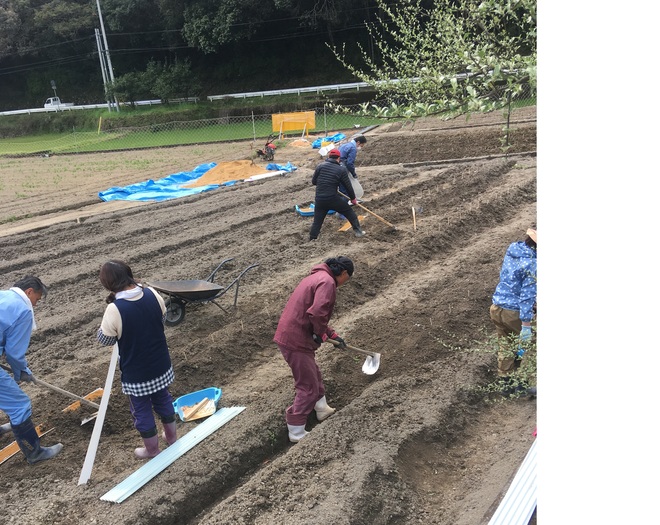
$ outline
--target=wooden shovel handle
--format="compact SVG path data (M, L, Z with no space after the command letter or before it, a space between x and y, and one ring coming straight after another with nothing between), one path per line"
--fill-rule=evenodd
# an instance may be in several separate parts
M364 206L358 202L357 205L358 206L367 212L374 216L381 221L394 229L396 229L396 227L392 224L380 216L368 209ZM337 192L343 197L351 199L346 195L344 194L340 191Z
M99 409L99 405L88 400L82 397L55 386L36 378L33 374L32 379L35 384L42 386L66 396L77 400L81 403L98 410ZM13 373L12 369L4 365L0 365L2 368L8 372Z
M376 354L372 352L361 349L347 344L345 345L347 349L368 355L374 358ZM325 341L330 343L337 347L341 346L341 343L338 342L332 339L329 338Z

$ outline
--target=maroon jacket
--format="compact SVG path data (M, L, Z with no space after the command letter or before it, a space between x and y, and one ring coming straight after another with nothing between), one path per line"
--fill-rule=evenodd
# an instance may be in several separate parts
M331 269L323 263L313 267L310 274L301 281L290 297L282 313L273 339L279 346L296 351L315 351L320 345L313 340L312 335L315 334L325 340L325 336L329 337L335 332L328 323L333 311L336 298L337 283Z

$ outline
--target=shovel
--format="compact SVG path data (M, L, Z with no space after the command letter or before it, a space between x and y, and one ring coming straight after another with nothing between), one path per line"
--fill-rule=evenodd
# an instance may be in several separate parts
M358 206L365 211L370 214L377 218L380 221L389 226L394 230L397 230L396 226L386 220L372 211L368 209L360 203L358 201L357 206ZM340 191L336 192L342 196L348 199L350 199L349 197Z
M37 378L33 374L32 378L34 383L38 385L42 386L66 396L77 400L81 403L93 408L97 410L99 409L99 405L88 400L82 397L50 384ZM4 365L0 365L2 368L8 372L13 373L12 369L9 367Z
M363 373L369 375L374 375L379 368L380 364L380 360L381 354L367 351L350 345L346 344L346 348L350 350L358 352L368 356L363 364L362 369ZM329 338L325 341L329 342L335 346L340 348L341 343Z

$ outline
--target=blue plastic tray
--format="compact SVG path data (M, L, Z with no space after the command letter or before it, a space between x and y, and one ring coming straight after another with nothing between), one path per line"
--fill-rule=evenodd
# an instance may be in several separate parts
M295 209L298 214L304 217L314 216L314 207L315 207L314 203L306 205L295 205ZM326 213L329 215L336 213L335 210L330 210Z
M220 400L222 393L221 388L211 387L178 397L173 403L175 411L181 421L185 421L182 410L182 407L187 406L191 406L201 401L205 398L208 398L213 400L217 408L218 401Z

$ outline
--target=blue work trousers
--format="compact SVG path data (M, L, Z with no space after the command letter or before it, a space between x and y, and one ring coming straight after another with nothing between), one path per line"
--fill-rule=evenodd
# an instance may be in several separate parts
M31 401L29 397L18 385L11 374L0 368L0 410L5 412L13 426L19 425L31 417L32 410Z
M166 422L170 422L174 421L174 413L173 399L167 387L151 394L143 396L137 396L129 395L130 409L133 417L134 425L142 437L152 437L156 428L156 424L153 412L159 415L162 421Z

